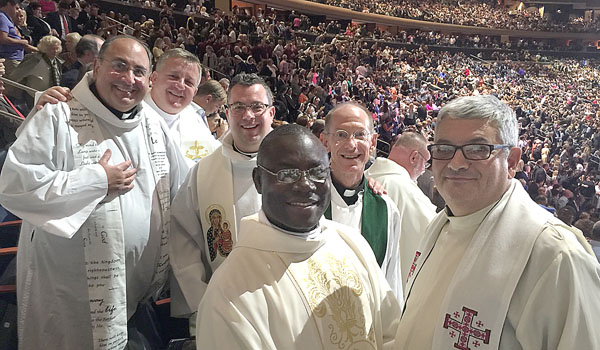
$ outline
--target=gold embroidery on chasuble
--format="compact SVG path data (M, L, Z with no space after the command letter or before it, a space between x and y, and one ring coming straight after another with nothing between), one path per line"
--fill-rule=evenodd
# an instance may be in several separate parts
M190 146L186 152L185 156L190 159L196 162L197 161L202 158L208 155L209 151L205 146L201 145L200 145L198 141L195 141L193 146Z
M328 252L324 257L312 258L307 261L307 277L305 278L308 303L317 322L322 324L321 331L325 333L323 337L339 349L376 349L376 343L372 321L368 303L362 282L357 273L351 269L352 265L346 263L346 259L338 260Z

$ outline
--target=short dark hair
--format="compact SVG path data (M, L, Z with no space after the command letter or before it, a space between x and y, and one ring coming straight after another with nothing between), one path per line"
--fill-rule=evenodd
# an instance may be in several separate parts
M65 1L61 1L60 3L59 1L58 8L61 9L69 9L71 8L71 4L69 2Z
M266 92L267 96L268 104L271 105L273 104L273 95L270 88L263 79L254 73L249 74L245 73L240 73L233 78L230 84L228 94L228 101L232 89L234 86L239 85L249 87L253 85L259 84L263 86Z
M91 51L96 58L99 54L98 45L97 41L90 36L85 36L80 39L75 48L75 52L77 57L82 57L85 53L87 51Z

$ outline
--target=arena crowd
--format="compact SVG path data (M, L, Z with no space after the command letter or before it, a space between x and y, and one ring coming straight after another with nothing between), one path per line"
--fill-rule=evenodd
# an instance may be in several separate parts
M123 210L145 224L157 240L139 244L162 246L161 234L166 236L164 212L173 211L169 244L174 274L170 297L183 301L180 314L190 319L191 332L195 332L196 306L206 291L214 305L201 304L197 334L218 336L219 308L234 305L226 300L227 280L217 273L217 282L209 285L208 280L236 244L241 216L258 213L252 227L313 234L318 221L311 216L304 221L281 226L273 218L291 219L264 201L281 199L270 189L310 182L321 197L331 175L333 192L345 188L337 170L334 143L366 141L365 133L334 133L326 127L339 110L366 115L366 131L373 124L373 147L355 157L367 159L359 173L388 155L393 158L395 147L410 138L423 139L423 147L437 140L436 127L445 123L444 108L459 108L450 101L484 101L493 96L516 114L519 156L514 166L514 177L527 196L551 216L550 224L579 229L595 247L600 245L600 60L554 57L541 52L565 53L583 50L582 46L565 47L551 40L515 39L506 42L494 37L408 30L394 34L345 21L312 22L306 14L258 10L254 15L237 8L226 15L209 1L191 1L180 9L164 1L127 1L132 10L140 6L156 9L156 17L102 10L98 4L74 0L28 2L21 10L15 0L0 0L0 32L7 32L9 40L0 37L0 54L4 59L5 77L44 93L36 103L34 93L0 85L0 109L17 117L2 120L0 147L8 154L12 181L27 177L41 160L23 166L26 144L16 138L33 140L37 132L30 130L57 127L56 148L63 139L60 118L44 124L41 114L49 118L64 113L57 101L94 101L89 105L67 102L70 109L95 113L94 104L104 104L103 112L115 114L123 125L101 124L103 131L128 127L128 119L138 119L138 104L142 99L167 121L147 126L148 141L141 130L133 148L115 131L129 154L113 167L109 167L110 149L103 156L96 144L83 151L98 155L96 162L108 173L122 175L113 187L109 174L108 185L88 210L131 192L133 178L140 175L150 182L167 173L168 185L156 179L160 199L139 206L149 215L137 217L132 202L122 204ZM508 11L495 5L495 0L432 1L395 0L391 2L330 0L320 2L360 11L428 21L514 30L596 32L599 24L578 19L566 23L547 21L536 12ZM373 282L373 295L379 295L384 276L401 304L392 303L385 292L375 303L380 309L389 306L388 314L380 315L385 326L375 329L377 345L397 330L390 314L403 305L402 299L420 254L402 265L401 281L389 276L401 269L388 261L407 258L401 247L391 248L390 241L403 240L390 232L398 229L403 212L395 211L391 195L387 200L388 250L376 256L380 265L367 264L364 274L381 267L384 273ZM441 150L426 151L418 172L418 184L433 214L457 207L444 189L434 185L430 164L444 159ZM126 104L104 97L110 84L96 77L102 71L127 75L140 82L147 77L153 88L143 97L141 85L129 89L114 83ZM75 224L49 210L47 222L28 212L26 204L14 204L18 211L30 216L46 231L34 232L38 236L57 234L69 238L52 220L68 227ZM163 153L171 167L162 171L150 146L147 162L152 169L136 175L135 162L145 162L145 145L164 133ZM280 150L310 159L310 169L299 167L288 174L269 170L268 165L281 163ZM183 114L201 115L201 127L209 130L202 141L184 131ZM211 205L197 194L220 188L229 180L229 204ZM147 67L120 60L98 63L118 56L117 48L143 61L148 57ZM5 206L13 200L11 187L0 185L0 200ZM350 254L343 259L362 261L362 252L347 239ZM355 187L378 194L378 185L363 179ZM123 309L125 320L144 311L133 303ZM217 149L231 164L227 173L212 152ZM174 94L168 79L182 79L181 95ZM250 113L261 121L245 125L236 118ZM148 289L164 282L162 272L150 277ZM345 224L331 207L319 214ZM44 197L33 194L51 183L24 191L32 201ZM17 131L22 119L35 117L26 131ZM331 158L331 173L321 171L328 151ZM238 273L233 264L243 264L237 256L223 271ZM125 321L130 343L137 326ZM202 283L200 296L189 294L195 283ZM43 344L32 332L28 346ZM470 160L463 145L452 150ZM89 231L97 224L82 220L81 227ZM297 150L282 135L303 144ZM466 49L482 49L480 55L465 54ZM132 225L124 215L122 231ZM36 250L31 230L30 255ZM159 268L166 256L160 246ZM128 261L122 272L134 272ZM258 146L263 137L273 144ZM80 81L89 82L83 95ZM139 299L149 291L135 290ZM94 345L103 343L94 332ZM134 154L144 147L140 161ZM416 310L410 299L406 310ZM143 186L136 195L145 199ZM202 238L189 233L199 229ZM208 241L206 250L203 243L205 230ZM326 147L310 136L309 129ZM185 24L175 15L185 14ZM277 132L265 136L272 126ZM290 157L299 164L305 161Z

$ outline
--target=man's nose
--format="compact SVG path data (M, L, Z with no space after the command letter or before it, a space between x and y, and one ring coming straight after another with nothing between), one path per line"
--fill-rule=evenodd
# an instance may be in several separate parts
M308 172L303 172L300 177L294 184L294 190L299 191L312 191L316 189L316 186L313 181L308 178Z
M465 169L469 167L470 161L464 157L464 155L461 149L457 149L455 153L453 158L449 161L448 166L450 169L455 170Z

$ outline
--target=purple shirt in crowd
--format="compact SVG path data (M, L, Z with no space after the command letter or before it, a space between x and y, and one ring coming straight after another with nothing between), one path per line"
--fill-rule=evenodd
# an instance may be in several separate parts
M6 44L0 44L0 57L8 59L21 61L24 56L24 45ZM19 40L22 38L18 34L13 22L3 11L0 11L0 31L8 33L8 37Z

